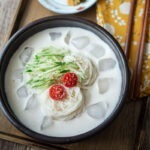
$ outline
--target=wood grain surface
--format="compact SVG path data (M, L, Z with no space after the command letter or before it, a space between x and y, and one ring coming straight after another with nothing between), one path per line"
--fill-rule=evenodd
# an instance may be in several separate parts
M144 101L129 102L125 104L120 114L112 124L101 133L98 133L94 136L86 140L76 143L64 145L52 145L48 143L45 145L41 145L40 143L36 143L33 139L25 135L19 131L13 126L11 125L0 111L0 138L8 141L0 140L0 150L19 149L17 150L43 149L41 148L48 149L59 149L82 150L130 150L139 149L150 150L150 134L149 130L150 126L150 110L148 109L150 106L150 100L142 100ZM33 21L43 17L48 16L59 15L47 10L36 1L38 0L28 0L24 1L18 0L0 0L0 48L1 50L7 40L8 40L9 36L19 29L19 28L24 26ZM96 20L96 10L94 6L92 8L85 12L75 15L81 17L91 20L95 22ZM15 144L19 142L21 144ZM9 141L14 143L7 142Z
M140 126L139 133L137 137L137 145L135 145L136 149L141 150L150 150L150 96L147 100L147 101L144 102L145 107L143 107L144 110L142 111L141 116L139 122L140 122Z
M139 146L138 148L143 148L143 150L150 150L150 97L149 100L148 99L146 109L145 118L143 123L143 127L141 131L141 137L140 135L141 139L138 141L143 141Z
M14 25L16 21L17 16L21 6L22 2L22 0L0 0L0 50L4 45L4 44L8 39L12 31Z
M20 27L24 26L33 21L39 19L43 17L52 16L59 15L57 14L52 12L46 9L42 6L35 0L29 0L26 6L26 8L22 17L22 19L20 23ZM85 11L85 12L74 15L72 15L72 17L75 16L86 18L86 19L91 20L95 22L96 22L96 10L95 6L93 7L87 11Z
M34 147L27 146L20 144L15 143L3 140L0 140L0 150L46 150L44 148ZM51 148L51 150L57 150L52 148Z

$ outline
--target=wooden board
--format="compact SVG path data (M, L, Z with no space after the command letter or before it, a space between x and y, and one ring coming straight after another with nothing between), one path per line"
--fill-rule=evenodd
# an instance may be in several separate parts
M39 148L35 147L31 146L33 147L29 146L27 146L20 144L15 143L3 140L0 140L0 150L36 150L34 149L39 150L44 150L46 149L41 148L37 147ZM57 149L51 148L49 149L51 150L55 150Z
M4 45L4 44L8 39L12 31L13 27L15 24L18 13L21 7L22 1L22 0L17 1L15 0L3 0L5 1L0 0L0 48L1 50Z
M146 150L150 150L150 97L147 102L146 110L145 117L143 124L143 127L141 131L139 142L140 143L138 148L141 149Z
M46 9L38 3L38 2L34 0L31 0L27 3L25 11L20 24L20 27L24 26L33 21L39 19L43 17L58 15L58 14L52 12ZM72 15L74 16L77 16L85 18L93 21L96 22L96 11L95 6L93 7L90 9L89 9L88 13L87 11L76 15ZM38 9L38 14L37 12Z
M147 100L147 101L144 102L145 107L144 108L143 107L144 111L143 110L141 114L140 121L139 119L140 124L139 128L141 128L137 131L139 131L137 138L137 142L136 142L137 144L135 146L137 150L150 150L150 96Z
M142 130L141 135L143 133L143 137L141 138L145 139L142 141L144 141L141 145L141 146L143 149L144 150L150 150L150 97L147 103L147 112L145 118L145 120L143 121L145 121L143 125L143 131Z
M98 133L97 135L90 138L81 142L65 145L50 145L50 147L47 145L41 145L37 143L31 138L25 135L19 131L9 123L2 113L0 111L0 138L10 141L28 145L33 146L44 147L48 147L51 149L60 149L60 148L76 150L80 150L84 149L89 150L93 149L110 150L132 150L140 144L141 138L141 130L144 127L140 123L141 119L140 118L144 107L145 109L144 101L138 101L136 102L132 102L125 104L124 108L117 119L106 129L102 133ZM2 21L0 23L0 50L12 32L13 33L20 27L24 26L29 23L35 20L43 17L48 16L59 15L47 10L40 5L36 0L26 0L23 6L21 0L6 0L4 1L0 0L0 17ZM83 13L74 16L79 16L96 22L96 16L95 7L94 7ZM145 138L140 146L148 142ZM148 131L148 126L146 130ZM5 9L5 11L1 10ZM148 125L146 121L147 127ZM149 121L150 124L150 118Z

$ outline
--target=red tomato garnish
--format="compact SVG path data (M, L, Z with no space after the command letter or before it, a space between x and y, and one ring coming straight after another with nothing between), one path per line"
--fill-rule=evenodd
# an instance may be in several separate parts
M54 100L63 100L65 97L66 99L67 93L65 89L62 85L56 84L52 86L51 86L49 90L49 96Z
M76 86L78 82L78 78L76 74L74 73L67 73L65 74L64 74L62 78L62 82L65 86L70 88Z

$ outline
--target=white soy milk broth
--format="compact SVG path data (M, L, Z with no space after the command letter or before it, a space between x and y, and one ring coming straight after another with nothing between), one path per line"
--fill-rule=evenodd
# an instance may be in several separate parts
M81 134L91 130L96 127L104 121L111 113L114 109L119 99L121 88L122 80L120 68L115 55L109 46L105 43L97 36L91 32L80 28L63 27L61 28L56 28L44 30L34 35L26 40L19 48L10 61L6 72L5 83L6 92L9 103L12 109L21 122L26 126L32 130L37 132L43 134L56 137L62 137L73 136ZM43 104L42 99L46 99L46 95L40 93L35 89L28 88L28 96L24 98L20 98L16 93L18 88L25 84L25 80L21 81L14 78L14 70L20 69L24 67L20 61L19 56L23 49L28 46L33 47L34 51L32 55L31 60L35 54L43 48L50 46L51 45L62 47L68 49L74 53L78 53L87 57L90 58L95 65L98 71L98 75L96 80L92 86L90 86L86 89L82 90L84 96L84 100L85 104L84 104L82 112L74 118L66 121L54 120L52 124L47 128L41 131L41 125L44 115L49 116L48 111L43 111L46 104ZM84 36L89 38L89 45L93 43L97 44L101 46L105 49L105 54L101 57L97 59L88 52L88 45L82 49L78 50L71 42L73 39L80 36ZM87 107L93 104L100 102L101 100L107 104L107 110L106 114L103 118L99 119L95 119L89 116L87 112ZM116 66L112 69L105 71L99 71L98 64L99 60L112 57L116 62ZM108 78L112 78L112 80L109 89L106 93L102 94L99 93L98 80L102 78ZM25 107L29 98L33 92L37 93L38 95L37 101L38 105L34 109L30 110L24 110ZM50 39L49 32L58 32L62 33L62 36L53 41ZM69 44L64 43L64 39L69 31L71 36Z

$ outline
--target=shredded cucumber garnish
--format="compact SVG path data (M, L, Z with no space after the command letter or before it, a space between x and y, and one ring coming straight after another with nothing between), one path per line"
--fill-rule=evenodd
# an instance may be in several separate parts
M71 55L70 51L65 49L61 49L54 47L51 46L51 47L43 49L36 54L33 59L33 60L28 63L27 62L25 73L29 74L30 76L29 82L28 80L27 83L28 84L33 88L47 88L51 85L55 83L59 83L63 74L69 72L73 72L77 74L79 79L79 81L83 81L85 78L85 73L81 70L79 65L73 60L68 62L64 62L64 57L68 55Z

